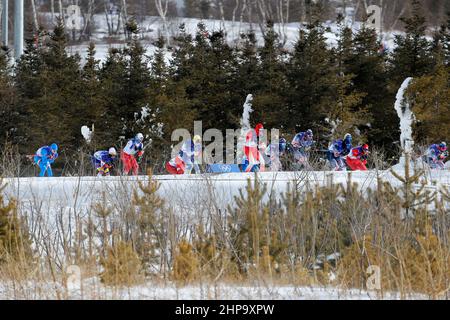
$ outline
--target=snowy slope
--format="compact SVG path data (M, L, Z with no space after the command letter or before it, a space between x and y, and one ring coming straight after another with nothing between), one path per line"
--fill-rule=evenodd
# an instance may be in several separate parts
M240 39L240 34L253 30L255 32L258 45L263 45L263 35L258 25L249 23L241 23L238 21L225 21L217 20L186 18L175 17L170 19L168 23L168 28L172 36L179 35L179 26L184 23L187 33L195 35L198 23L203 23L209 32L221 30L225 30L227 42L231 45L237 44ZM115 36L111 39L108 33L108 29L105 15L99 14L93 16L94 24L94 31L91 40L97 44L97 58L102 61L105 61L108 49L112 47L123 47L125 42L122 34ZM142 42L147 51L147 55L151 55L155 50L153 43L163 31L163 23L160 17L150 16L146 16L140 24ZM305 28L301 23L289 23L284 25L279 24L275 24L274 28L277 33L285 35L285 48L292 49L298 38L300 28ZM327 29L325 36L329 45L334 47L337 43L337 35L339 32L339 27L335 22L329 21L324 24ZM69 47L69 51L72 53L78 52L83 58L86 55L87 43L79 45L74 45ZM393 41L395 33L384 33L383 38L386 48L391 49L395 46ZM355 31L359 30L362 26L362 22L356 22L348 25ZM48 14L41 14L49 19Z

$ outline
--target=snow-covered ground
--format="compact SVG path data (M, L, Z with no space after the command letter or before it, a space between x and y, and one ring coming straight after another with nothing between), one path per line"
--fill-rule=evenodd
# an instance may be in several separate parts
M173 284L162 286L151 282L138 286L114 290L102 285L97 278L83 280L82 284L66 287L46 283L42 284L37 282L25 284L20 288L15 287L9 283L0 283L0 299L57 299L55 292L55 287L59 288L63 298L72 299L122 299L145 300L270 300L377 300L381 299L390 300L402 299L398 293L357 290L355 289L345 290L334 287L298 286L271 285L267 283L263 284L259 283L244 285L236 285L219 283L179 287ZM403 298L410 299L428 299L422 295L414 295Z
M385 293L381 296L376 292L369 292L358 290L343 290L336 287L299 286L273 283L265 279L237 284L223 283L209 283L179 287L171 282L151 281L141 285L122 289L105 287L97 277L83 278L83 283L73 286L68 290L61 283L32 281L21 283L0 282L0 299L57 299L62 297L72 299L253 299L284 299L288 300L317 299L399 299L403 298L426 299L424 296L400 297L398 293ZM27 217L31 232L39 233L41 238L56 244L61 242L61 233L75 232L70 226L75 226L77 221L84 221L92 216L92 207L96 202L114 206L119 211L132 203L132 193L141 182L149 181L147 176L137 177L91 177L15 178L3 179L7 184L5 191L7 197L17 199L21 210ZM329 184L346 184L349 179L357 183L362 191L376 187L378 179L389 182L394 186L401 186L400 181L395 178L390 171L343 172L304 171L296 172L245 174L198 175L184 176L153 176L160 184L159 193L177 216L181 225L186 225L185 231L197 224L210 218L211 209L219 214L226 211L228 205L234 203L234 197L239 195L239 190L244 189L250 180L257 178L267 185L268 195L279 198L291 185L301 189L308 189ZM450 171L429 171L422 179L428 189L450 188ZM63 251L55 247L55 255L63 255ZM39 250L43 250L41 245L37 244ZM57 296L57 287L61 294Z
M187 34L195 35L199 23L203 23L209 32L225 30L226 38L227 42L231 45L236 45L240 40L240 34L253 30L259 45L263 45L263 35L259 25L237 21L223 21L219 20L173 17L168 20L168 28L172 37L178 35L180 25L184 24ZM123 34L119 34L112 37L108 34L108 28L105 15L99 14L93 17L94 30L91 40L97 44L97 58L103 62L106 58L109 48L115 47L120 48L125 46L125 40ZM151 55L155 50L153 43L160 35L164 29L162 19L154 16L146 16L140 24L142 42L148 55ZM294 44L298 39L300 29L305 29L305 26L299 23L289 23L285 24L275 24L274 29L280 36L280 40L284 42L287 49L293 49ZM326 29L325 35L328 45L333 46L337 45L337 36L339 33L339 27L337 23L332 21L328 21L323 25ZM382 35L384 45L389 50L394 49L394 40L395 32L389 32ZM69 52L73 53L77 52L83 57L85 57L88 44L83 42L83 44L75 45L69 47ZM349 20L347 25L355 31L359 30L363 24L360 22L351 23ZM41 15L49 20L49 14L45 13Z
M156 176L153 178L160 183L159 193L172 208L183 208L187 211L200 212L209 208L213 199L217 208L226 209L229 204L233 202L234 197L239 195L239 189L245 189L248 179L252 180L256 178L267 185L267 197L280 197L282 193L286 192L289 185L299 188L310 188L316 185L323 186L330 184L346 184L350 180L358 185L361 190L376 187L377 179L390 182L394 186L401 187L401 182L388 171L346 172L303 171L299 172L280 172L276 173L268 172L256 174L242 173L211 175ZM51 209L56 207L76 210L89 207L95 203L116 200L118 195L126 196L125 200L131 198L132 191L138 188L139 182L145 182L148 178L144 176L137 177L64 177L42 178L15 178L3 179L7 184L6 192L9 197L17 199L24 210L38 203L45 208ZM450 171L428 171L420 183L425 182L428 188L435 190L441 187L450 188Z

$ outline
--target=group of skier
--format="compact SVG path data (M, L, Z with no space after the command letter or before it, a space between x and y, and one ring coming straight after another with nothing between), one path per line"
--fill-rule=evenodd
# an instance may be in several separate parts
M272 143L267 146L264 142L264 128L262 124L257 124L254 129L249 129L245 137L245 142L243 146L243 156L239 168L241 172L258 172L265 171L267 166L270 171L283 171L283 165L281 160L291 154L294 164L299 168L312 169L309 162L310 156L310 152L315 144L313 131L309 128L307 131L296 134L289 145L285 138L280 138L277 143ZM324 152L326 153L327 165L330 171L367 171L367 165L370 153L368 144L353 146L353 139L351 134L348 133L341 139L334 140ZM166 169L169 174L179 175L182 174L191 174L194 167L196 173L200 172L198 160L201 159L202 145L202 141L200 136L195 136L193 140L186 141L177 155L166 164ZM434 144L430 146L423 160L429 164L432 169L444 169L444 162L448 155L446 142L438 144Z
M280 138L277 142L266 145L263 138L265 131L262 124L258 124L254 130L250 129L246 135L243 147L243 156L239 168L241 172L258 172L265 171L267 166L270 171L283 171L282 159L290 155L297 167L310 169L309 159L311 150L315 143L313 131L309 128L307 131L296 134L289 145L285 138ZM368 144L353 147L352 135L348 133L341 139L334 140L325 151L329 169L333 171L366 171L368 158L370 153ZM169 174L176 175L196 173L201 173L199 164L202 157L202 138L197 134L193 139L189 139L183 143L182 147L175 157L165 164L165 168ZM134 175L138 175L140 161L144 153L144 134L138 133L135 137L129 140L119 155L123 166L123 174L127 176L130 172ZM118 154L116 148L112 147L107 150L98 150L90 157L97 176L109 176L118 159ZM54 143L49 146L44 146L38 149L32 159L40 170L39 176L53 176L51 166L58 157L58 145ZM445 160L449 155L446 142L430 145L422 159L428 163L431 169L445 169Z
M307 131L296 134L289 145L285 138L281 138L275 143L266 145L264 137L265 132L263 124L257 124L254 129L249 129L245 136L245 142L243 146L243 156L239 166L241 172L258 172L265 171L267 166L270 171L283 171L283 165L281 159L285 158L287 155L291 155L295 164L300 168L312 169L309 163L310 153L315 143L313 131L309 128ZM369 152L369 146L366 144L359 146L353 147L351 134L346 134L343 139L339 139L332 142L326 152L330 170L339 171L344 171L348 168L352 170L367 170L367 163ZM166 163L165 167L168 173L176 175L185 174L191 174L194 168L196 174L200 172L199 164L202 154L202 140L200 136L195 136L193 140L186 141L177 155Z
M123 174L127 176L131 170L133 175L138 175L139 163L144 153L144 144L143 146L144 137L142 133L138 133L134 138L130 139L119 155L123 165ZM117 151L113 146L107 150L101 150L97 151L90 157L97 176L109 176L117 161ZM33 157L33 162L39 167L40 171L39 176L42 177L46 175L52 178L53 174L51 165L58 157L58 147L56 143L54 143L49 146L44 146L38 149Z
M442 170L446 167L444 162L445 160L449 155L446 142L442 142L439 144L434 144L429 147L427 151L427 153L424 159L429 165L431 169L438 169Z

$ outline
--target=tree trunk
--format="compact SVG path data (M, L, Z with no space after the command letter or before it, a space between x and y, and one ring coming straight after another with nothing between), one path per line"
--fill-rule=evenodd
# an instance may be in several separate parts
M122 14L122 20L124 33L125 37L129 38L131 36L128 34L127 27L128 19L127 2L126 0L122 0L122 6L121 10Z
M64 16L63 9L62 0L59 0L59 12L60 18L64 24L64 19L65 21Z
M91 22L93 15L94 0L89 0L88 5L87 12L88 13L84 15L84 22L85 20L84 26L82 31L82 35L87 36L85 37L89 40L91 36Z
M51 0L51 4L50 2L51 8L51 22L53 26L54 23L55 11L54 0Z
M221 23L221 27L225 32L225 18L224 9L223 0L220 0L219 3L219 7Z
M108 7L107 4L108 4L107 0L104 0L104 6L106 21L108 28L108 35L111 36L112 34L112 30L111 21L109 19Z
M169 0L155 0L155 4L157 11L163 22L163 27L166 39L166 44L170 46L170 36L167 23L167 16L168 10Z
M33 18L33 22L35 30L38 31L39 29L39 25L38 21L36 8L35 1L36 0L31 0L32 10Z

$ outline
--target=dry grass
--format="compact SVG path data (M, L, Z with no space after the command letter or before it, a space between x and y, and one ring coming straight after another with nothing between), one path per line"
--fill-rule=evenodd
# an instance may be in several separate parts
M336 287L344 291L354 288L364 290L368 279L367 267L377 265L381 271L381 288L376 293L383 298L389 292L398 292L401 298L407 298L419 293L434 299L448 299L450 284L450 191L442 188L433 196L406 179L400 189L380 180L375 190L362 189L350 180L344 185L329 184L324 187L313 186L300 188L304 175L299 174L281 198L273 197L271 188L256 179L248 182L247 186L225 210L217 204L219 198L205 177L204 190L186 190L186 207L175 206L159 197L159 183L150 177L132 192L126 181L111 190L107 188L98 200L88 206L75 205L71 208L47 209L41 205L43 199L35 199L33 206L17 207L14 201L1 201L3 210L17 212L16 221L21 221L19 248L31 243L32 255L24 254L25 249L14 260L12 254L0 258L0 281L3 287L2 297L42 298L63 299L74 296L81 298L110 298L115 296L106 294L105 287L130 290L138 285L149 281L162 286L174 284L179 285L217 286L222 283L243 284L270 289L276 285ZM82 273L74 275L68 266L78 265ZM68 285L70 279L79 286ZM72 196L76 199L81 195L77 193ZM404 193L409 195L405 202Z

